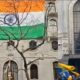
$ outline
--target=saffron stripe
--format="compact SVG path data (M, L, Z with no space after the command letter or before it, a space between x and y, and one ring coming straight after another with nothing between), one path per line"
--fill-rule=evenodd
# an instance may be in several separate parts
M20 12L37 12L45 10L44 9L44 5L45 1L43 0L39 0L35 1L37 0L24 1L17 1L13 2L14 0L9 1L3 0L4 1L0 1L0 12L8 13L12 12L11 13L17 12L15 11Z

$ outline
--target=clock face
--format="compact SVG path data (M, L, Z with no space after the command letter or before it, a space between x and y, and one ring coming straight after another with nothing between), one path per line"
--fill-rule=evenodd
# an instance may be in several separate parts
M4 18L4 23L10 26L14 25L15 23L16 25L17 20L16 16L13 14L7 14Z

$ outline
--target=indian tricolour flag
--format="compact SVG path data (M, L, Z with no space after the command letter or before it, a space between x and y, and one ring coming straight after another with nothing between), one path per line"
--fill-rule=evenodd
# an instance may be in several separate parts
M5 40L12 39L10 40L22 39L30 39L43 38L45 34L45 26L44 22L45 8L44 6L45 2L44 0L0 0L0 40Z

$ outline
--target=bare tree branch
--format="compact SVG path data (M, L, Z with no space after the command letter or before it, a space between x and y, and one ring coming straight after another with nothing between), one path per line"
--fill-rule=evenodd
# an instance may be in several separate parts
M9 41L10 40L10 36L9 35L5 30L0 27L0 30L4 32L6 36L8 36Z
M15 47L18 47L19 45L20 40L17 40L17 43Z
M21 56L22 57L24 62L24 66L25 70L24 69L27 80L30 80L29 77L27 69L27 66L26 59L23 54L18 48L13 45L12 45Z
M25 10L24 8L24 13L23 13L21 21L20 19L20 23L21 25L26 18L27 20L27 17L29 13L31 9L31 5L29 5L30 7L29 6L29 11L25 13L27 14L26 15L24 19L23 17L25 12L28 6L26 6ZM28 1L29 3L29 0ZM32 5L32 2L31 3Z
M22 32L21 24L23 23L23 21L26 20L28 16L32 6L30 5L29 6L27 5L25 6L21 19L20 18L18 9L20 7L20 2L21 0L19 0L16 2L16 0L12 0L12 1L10 0L10 3L9 0L7 0L9 2L9 5L5 7L11 7L13 11L14 10L14 11L10 12L11 10L9 11L10 13L9 14L14 14L15 17L16 17L17 20L16 24L18 27L20 31L20 36L19 36L20 38L18 39L14 33L8 30L6 30L1 27L0 27L0 30L7 36L8 36L8 40L11 41L14 43L13 45L11 42L10 45L18 52L18 54L20 54L21 57L22 57L23 60L23 63L24 63L24 71L25 71L25 75L27 80L30 80L30 78L29 78L28 69L27 69L28 65L32 64L34 62L41 59L41 58L38 58L28 63L27 65L27 62L26 59L24 55L25 52L29 51L29 50L31 50L31 48L27 48L27 49L23 50L22 51L18 48L20 44L20 41L25 38L26 35L27 35L30 29L32 28L30 28L26 31L26 33L24 33ZM34 48L39 48L40 46L44 44L45 40L43 39L43 41ZM12 26L4 22L4 21L0 20L0 22L2 22L3 24L8 25L12 29ZM14 37L14 39L18 42L16 43L13 40L11 40L11 37ZM28 12L26 12L27 7L29 7L29 11ZM29 0L24 0L26 5L26 1L29 2ZM25 17L24 17L25 12L26 12L26 14ZM40 21L37 19L35 21ZM32 4L32 0L30 2ZM36 6L37 6L37 3L36 3ZM16 4L16 3L18 3ZM0 17L1 18L1 17ZM34 21L34 20L33 20ZM8 42L7 43L8 43ZM15 45L16 44L16 45Z
M40 60L42 58L38 58L34 60L29 62L27 65L29 65L35 62L36 61Z
M35 49L39 47L44 44L45 40L43 40L42 43L38 44L35 48ZM21 53L24 53L29 50L31 50L31 48L28 48L22 51L24 52Z

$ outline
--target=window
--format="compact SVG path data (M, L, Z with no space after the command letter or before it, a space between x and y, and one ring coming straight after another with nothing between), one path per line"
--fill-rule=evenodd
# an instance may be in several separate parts
M74 30L74 46L75 50L74 48L75 52L76 53L80 53L80 0L78 0L74 6L73 9L73 18Z
M31 79L38 79L38 68L36 64L32 64L30 68L30 75Z
M8 61L4 64L3 69L3 80L18 80L18 68L17 64L13 61Z

